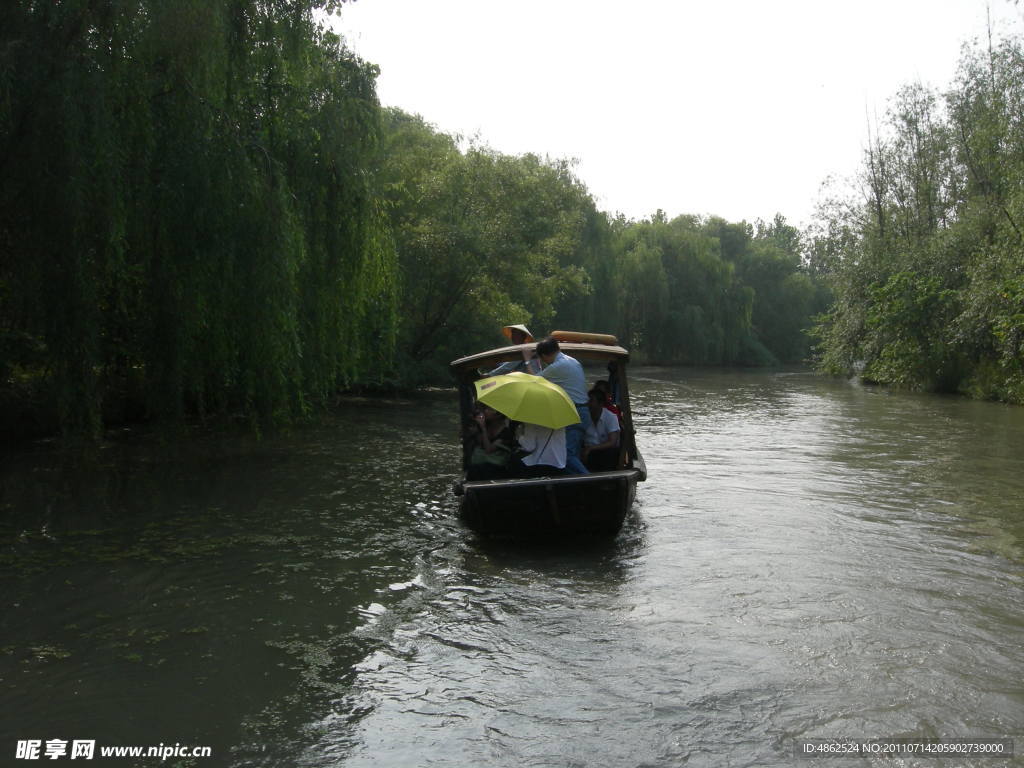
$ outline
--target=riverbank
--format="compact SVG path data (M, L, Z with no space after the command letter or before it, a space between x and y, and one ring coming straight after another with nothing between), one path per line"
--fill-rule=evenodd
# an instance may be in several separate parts
M51 388L39 377L9 378L0 391L0 452L21 450L30 447L34 442L57 440L68 445L72 452L89 453L89 447L115 439L127 432L138 431L163 435L176 439L183 436L216 432L227 436L242 432L257 436L285 432L291 429L312 424L320 417L330 413L346 403L365 401L385 401L416 397L418 393L432 391L438 387L366 386L338 393L327 403L318 408L311 408L306 415L283 420L261 419L245 414L241 409L203 414L193 409L176 420L149 413L141 393L127 394L123 388L116 395L104 399L100 411L103 417L95 434L62 434L58 402Z
M155 417L147 413L143 399L138 392L129 396L122 387L119 396L104 400L102 428L94 438L84 438L80 435L62 436L56 400L39 378L10 379L0 389L0 453L29 449L34 442L58 441L67 447L69 456L87 457L99 444L118 440L131 433L159 435L161 440L175 441L190 437L208 437L215 435L259 438L268 434L281 434L315 424L317 420L348 404L364 402L383 403L413 399L426 393L449 390L445 386L431 385L402 387L395 385L366 386L336 394L328 404L310 411L304 416L281 422L256 419L239 411L200 415L194 411L177 421ZM700 370L796 373L814 374L838 382L845 378L818 371L806 363L744 366L710 366ZM988 388L968 390L930 393L970 400L998 402L1016 406L1022 403L993 396ZM922 392L919 388L907 387L881 382L856 374L851 378L863 386L894 392ZM647 366L684 371L693 367L657 363L641 353L630 356L633 367Z

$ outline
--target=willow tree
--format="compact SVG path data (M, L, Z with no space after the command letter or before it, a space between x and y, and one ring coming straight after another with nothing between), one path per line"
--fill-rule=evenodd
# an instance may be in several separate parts
M0 13L0 244L0 342L25 375L45 377L52 387L65 429L95 434L104 411L138 399L150 414L175 418L188 411L232 410L261 419L287 419L303 412L335 389L384 375L394 337L394 252L371 185L380 142L374 68L355 58L313 15L334 3L239 0L65 0L43 3L7 2Z

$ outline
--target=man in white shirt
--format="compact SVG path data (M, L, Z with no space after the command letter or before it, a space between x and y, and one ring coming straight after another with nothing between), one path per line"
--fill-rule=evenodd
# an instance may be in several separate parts
M618 417L605 407L606 396L602 390L595 388L588 393L588 411L585 420L585 431L582 458L588 468L592 471L605 471L617 468L619 451L620 429Z

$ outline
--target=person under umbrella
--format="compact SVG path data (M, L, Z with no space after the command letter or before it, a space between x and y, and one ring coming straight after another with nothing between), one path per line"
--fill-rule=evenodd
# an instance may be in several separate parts
M566 473L566 428L554 429L524 422L519 425L516 436L520 448L528 453L519 459L512 462L509 470L513 475L525 478L562 475Z
M557 475L564 473L567 463L566 426L579 423L579 415L574 405L562 388L540 377L517 372L476 381L477 401L521 423L517 436L520 448L528 452L523 458L513 462L512 473L524 477Z
M467 459L467 479L472 480L498 479L509 476L509 471L516 442L516 438L507 418L496 410L479 402L472 413L473 420L466 430L464 441L468 452Z

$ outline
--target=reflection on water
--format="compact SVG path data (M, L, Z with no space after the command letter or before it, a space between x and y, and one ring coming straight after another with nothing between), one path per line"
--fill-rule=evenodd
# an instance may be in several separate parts
M9 719L1 750L20 738L94 738L108 742L214 744L217 764L236 766L493 765L791 765L795 738L1012 737L1024 746L1024 555L1023 410L956 399L888 393L798 374L652 369L637 370L631 382L637 428L651 478L639 488L636 512L617 539L567 548L539 543L527 547L483 542L458 525L449 485L456 471L454 394L437 392L407 401L358 403L319 428L254 444L219 438L190 443L188 457L151 456L148 441L125 437L91 485L61 490L44 451L17 457L4 476L6 515L0 691Z

